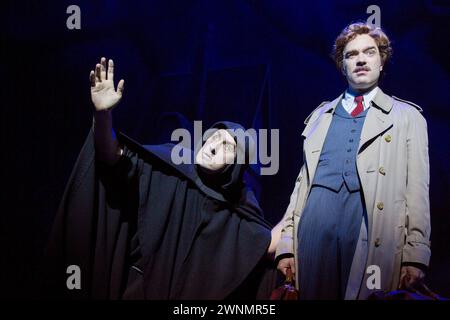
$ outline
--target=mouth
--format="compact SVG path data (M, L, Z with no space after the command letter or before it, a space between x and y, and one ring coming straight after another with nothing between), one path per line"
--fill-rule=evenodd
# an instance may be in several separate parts
M202 154L204 158L209 159L207 160L212 160L212 157L208 154L204 152L202 153L204 154Z
M355 69L354 73L360 74L361 73L366 73L370 70L367 68L359 68Z

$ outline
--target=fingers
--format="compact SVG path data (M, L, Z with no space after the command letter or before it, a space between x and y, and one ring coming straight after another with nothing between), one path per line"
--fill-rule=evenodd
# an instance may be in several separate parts
M100 64L96 64L95 73L95 78L96 82L101 82L101 77L100 72L101 74L100 68L101 70L101 66Z
M91 70L89 77L91 85L91 87L95 87L96 83L95 78L95 72Z
M295 275L295 265L294 258L285 258L279 261L277 268L278 268L286 277L287 269L290 269L293 275L294 273Z
M285 269L283 266L282 260L281 259L278 263L277 268L280 272L284 273L284 269Z
M283 275L287 276L288 271L289 269L292 275L295 275L295 268L293 268L288 265L284 266L278 269L283 273Z
M398 289L405 289L405 281L407 273L406 268L404 267L401 268L400 278L399 282Z
M291 265L290 263L290 268L293 274L295 274L296 273L295 266L294 262L292 261Z
M114 74L114 63L112 59L109 59L108 63L107 78L108 80L112 80L113 82Z
M402 289L407 290L413 291L417 283L418 282L409 277L406 277L403 282L402 287Z
M399 282L398 289L402 290L405 289L405 277L401 277Z
M400 280L399 285L399 289L404 290L411 290L417 285L420 283L419 279L412 277L409 275L404 275Z
M112 80L113 82L114 74L114 63L112 59L108 59L108 67L107 65L106 58L102 57L99 64L96 65L95 72L95 79L98 83L104 80ZM92 85L92 80L91 83Z
M278 265L277 269L284 275L286 276L286 272L287 268L283 267L279 265Z
M405 266L401 268L401 272L399 284L399 289L405 289L407 290L415 287L420 285L423 280L425 275L422 270L419 269L414 267L409 266Z
M114 63L112 59L108 59L108 68L106 65L106 58L102 57L99 64L96 64L95 71L91 71L90 74L90 82L92 87L95 87L96 83L101 82L105 80L109 80L113 81L114 77ZM117 92L121 97L124 89L124 81L123 79L119 81L117 88Z
M120 95L118 96L122 96L124 88L124 81L125 80L121 79L118 84L117 89L117 93Z
M292 274L295 274L295 268L294 264L288 264L290 265L286 266L286 270L289 269L291 270ZM285 273L286 275L286 272Z
M101 80L106 80L106 59L107 58L103 57L101 59L100 65L101 63L101 69L100 76Z
M292 274L295 274L295 265L294 258L289 258L288 262L287 260L287 264L286 268L291 270Z
M419 287L423 280L423 278L419 275L420 276L413 275L407 279L407 285L413 288Z

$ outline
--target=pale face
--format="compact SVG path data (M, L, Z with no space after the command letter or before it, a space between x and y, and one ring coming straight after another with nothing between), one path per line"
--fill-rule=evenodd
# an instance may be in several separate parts
M202 147L198 152L196 156L196 162L201 166L209 170L214 171L218 171L225 167L228 164L233 164L236 154L236 143L232 136L224 129L218 130L212 135L207 139Z
M365 91L374 87L378 84L378 82L382 68L382 63L380 53L377 45L374 39L370 36L366 34L357 36L345 46L343 54L343 68L342 72L346 76L349 86L356 91L360 92Z

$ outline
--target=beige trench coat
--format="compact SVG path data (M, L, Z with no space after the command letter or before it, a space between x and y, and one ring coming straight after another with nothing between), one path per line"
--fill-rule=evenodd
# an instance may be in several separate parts
M384 94L379 88L367 114L361 135L357 157L357 169L364 195L368 218L368 226L363 220L347 286L345 299L366 299L374 289L368 289L367 280L373 284L374 266L379 266L381 290L394 290L398 288L401 262L415 262L429 265L430 254L429 167L427 127L426 121L421 114L422 109L412 103ZM316 169L321 151L334 111L342 96L331 102L323 102L305 121L306 126L302 134L304 141L303 149L305 162L300 171L284 217L281 238L277 248L276 256L289 253L294 255L298 271L297 250L297 229Z

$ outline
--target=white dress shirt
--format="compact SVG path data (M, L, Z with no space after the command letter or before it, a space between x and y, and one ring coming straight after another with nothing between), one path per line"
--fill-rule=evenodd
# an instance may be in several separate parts
M354 100L355 98L358 94L356 94L348 89L344 92L344 96L342 99L342 104L345 110L350 114L355 109L357 104ZM371 102L375 96L378 90L378 87L375 87L375 88L368 92L363 95L363 102L364 110L365 110L369 107Z

